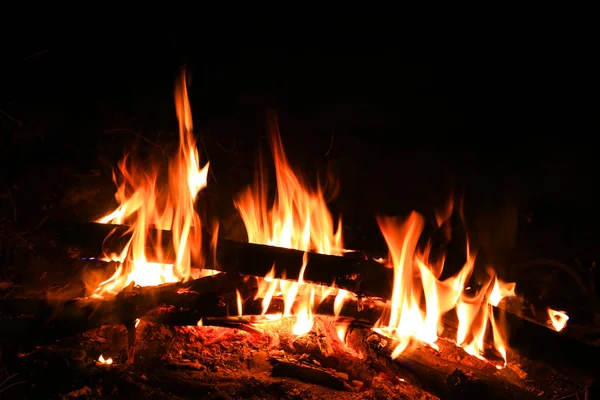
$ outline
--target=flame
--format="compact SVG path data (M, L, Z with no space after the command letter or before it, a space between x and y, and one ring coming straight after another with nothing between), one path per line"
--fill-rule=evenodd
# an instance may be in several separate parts
M236 289L236 295L237 309L238 315L240 318L243 314L243 305L241 295L238 289Z
M201 168L193 133L192 118L184 71L175 91L175 100L177 116L179 121L179 149L174 158L169 160L167 182L160 179L161 167L155 163L133 163L130 155L126 155L119 164L121 183L118 183L117 175L113 173L113 178L119 187L115 196L119 204L117 208L96 222L130 225L129 232L133 234L121 254L106 254L109 259L118 263L118 267L113 276L99 285L93 293L93 297L103 297L107 294L116 294L133 282L139 286L150 286L187 280L191 275L191 260L202 263L201 232L201 222L194 208L196 196L207 185L208 162ZM160 244L153 243L148 237L149 228L154 228L171 231L173 248L175 252L173 264L152 262L148 261L146 250L154 247L154 251L161 255Z
M549 322L557 332L561 331L567 324L569 318L565 311L561 311L555 310L548 308L548 314L550 319Z
M349 325L350 324L340 324L336 326L336 332L339 339L342 343L345 343L346 341L346 336L348 331Z
M389 249L389 259L394 270L394 279L392 297L387 304L387 313L383 315L375 329L381 333L397 339L398 343L391 356L396 357L402 353L408 345L411 338L415 338L438 350L436 343L443 329L442 320L443 316L452 310L456 311L459 323L455 342L460 345L469 353L483 359L484 349L484 341L489 324L492 330L494 349L506 360L506 347L502 333L502 325L495 320L492 307L497 304L505 297L515 295L515 284L505 283L496 278L491 269L487 270L491 278L473 297L466 294L465 287L473 272L475 256L470 253L468 244L466 262L460 271L453 276L442 281L439 280L440 266L428 262L430 245L422 252L417 251L417 242L424 227L424 220L420 214L413 211L405 221L394 218L379 218L378 222ZM425 303L425 312L420 308Z
M269 140L274 161L277 186L276 196L270 208L267 203L268 192L264 168L258 168L254 185L241 192L234 202L241 216L251 243L263 244L333 255L342 255L343 251L341 228L341 218L335 225L326 203L321 186L314 191L300 179L288 164L281 140L276 115L271 113L268 120L270 133ZM308 253L305 253L301 271L297 282L281 279L274 279L274 268L260 281L256 299L262 299L263 315L265 315L274 296L283 298L284 302L283 317L297 317L292 333L299 335L309 332L313 325L313 308L330 295L342 296L336 299L336 316L340 312L346 293L336 289L304 282L303 275L308 263ZM277 318L273 314L269 318Z
M179 124L179 151L169 163L167 181L163 183L160 166L155 163L135 163L129 154L119 163L120 179L114 174L118 189L115 196L119 204L117 208L97 222L130 225L131 238L120 254L106 254L107 258L119 264L113 276L99 285L91 296L100 298L118 293L131 284L146 286L188 280L192 275L192 261L199 266L203 265L201 221L194 207L196 196L207 185L208 163L201 168L193 132L191 112L184 73L174 93ZM492 308L504 298L515 295L515 284L501 282L490 268L488 281L473 295L468 295L465 288L473 273L475 257L467 248L466 262L460 271L450 278L440 280L444 262L431 262L429 255L431 244L422 251L417 250L417 244L424 227L423 217L414 211L405 221L392 218L379 218L378 222L389 249L389 258L376 260L393 268L394 276L392 296L383 315L374 329L397 340L398 344L391 356L396 357L407 347L411 337L435 347L443 328L442 317L454 309L459 320L455 342L475 357L484 358L486 336L491 332L493 347L506 361L506 345L502 334L503 324L497 320ZM276 277L274 267L263 279L259 278L255 299L262 299L262 314L269 320L292 316L297 319L292 330L295 335L305 334L312 329L314 308L329 296L335 295L334 314L338 316L346 300L355 295L344 290L308 283L303 278L312 252L341 256L344 252L341 231L341 218L335 224L320 186L315 190L303 182L293 171L284 152L275 115L269 114L269 141L274 160L277 190L273 203L268 207L267 180L263 168L258 169L254 185L241 192L234 202L243 220L250 242L305 251L297 282ZM162 248L160 235L151 240L148 234L151 228L172 231L173 263L150 262L149 249L161 256ZM443 213L435 214L439 228L445 227L450 238L449 221L454 206L450 203ZM274 296L283 300L283 310L277 314L268 313ZM240 292L236 291L237 313L243 316L243 302ZM562 329L568 318L564 312L563 325L559 328L553 320L560 312L548 310L556 330ZM344 341L347 325L336 328L339 338ZM99 362L110 364L112 359L105 360L100 356ZM202 326L202 318L196 325Z
M275 265L264 278L258 278L258 289L254 299L262 299L262 315L267 317L270 320L274 320L284 317L296 316L296 321L292 329L292 333L296 335L302 335L308 333L312 328L314 322L313 315L313 309L329 296L335 293L336 297L334 301L334 310L335 316L339 315L345 298L350 296L349 292L331 287L313 284L304 281L303 276L305 270L308 263L308 253L304 253L302 264L298 280L294 281L274 278L275 274ZM284 306L282 314L267 314L271 302L274 297L283 299Z
M102 364L111 365L113 362L112 358L110 358L110 357L106 359L102 356L104 355L100 355L98 361Z
M258 169L254 185L241 192L234 202L241 215L247 231L249 241L253 243L264 244L307 251L314 251L319 253L341 255L343 251L341 231L341 218L337 224L337 229L327 207L321 187L313 190L302 182L289 165L281 142L277 120L275 114L269 114L269 127L270 131L269 140L274 161L277 186L277 191L275 199L269 210L267 203L267 185L265 172L262 168Z

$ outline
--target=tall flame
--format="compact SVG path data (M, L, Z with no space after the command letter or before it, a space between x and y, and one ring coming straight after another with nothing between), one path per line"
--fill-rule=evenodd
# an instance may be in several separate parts
M314 190L304 183L289 166L280 137L276 114L269 114L269 141L275 165L277 191L275 200L269 209L268 204L267 184L263 168L258 169L254 185L241 192L234 202L241 215L247 231L249 241L253 243L264 244L307 251L314 251L319 253L341 255L342 251L341 219L335 226L320 187Z
M501 325L495 319L491 305L496 305L505 297L515 295L515 285L501 282L489 271L492 277L475 296L468 296L465 292L465 287L473 272L475 259L467 247L467 261L461 270L455 275L442 281L438 279L438 266L429 264L428 258L429 245L423 253L416 250L417 242L424 227L424 220L420 214L413 211L405 221L394 218L379 218L378 222L389 249L389 258L394 271L394 281L392 297L388 304L388 312L381 319L376 330L398 340L398 344L391 356L396 357L404 351L412 337L437 348L436 342L442 330L442 319L445 314L454 309L457 313L459 324L457 330L456 342L472 355L483 358L485 337L489 322L491 326L494 346L498 353L506 360L506 348L501 330ZM425 303L425 312L420 306Z
M141 286L147 286L186 280L190 277L192 260L202 263L201 232L201 223L194 207L196 196L207 185L208 162L201 168L193 132L192 116L188 96L185 71L176 86L175 95L176 112L179 122L179 149L174 158L169 160L167 182L162 181L160 165L131 162L131 156L127 154L119 164L120 184L116 173L112 175L118 188L115 196L119 204L117 208L96 222L130 225L131 239L120 254L106 254L110 259L119 263L117 270L112 277L101 283L91 296L102 297L107 294L116 294L131 283ZM175 255L173 264L165 264L147 261L146 249L154 247L160 253L160 245L151 243L148 234L149 227L172 231L172 242Z
M277 192L271 207L268 206L268 191L265 173L261 165L257 172L254 185L241 192L234 203L240 214L245 225L249 241L253 243L270 245L326 254L341 255L343 250L340 219L335 227L320 186L314 191L300 179L290 167L281 142L277 118L273 112L268 114L269 140L275 166ZM278 295L284 299L284 309L283 316L296 316L296 323L293 328L293 333L299 335L309 332L313 325L313 307L317 305L329 295L335 293L334 289L311 284L303 281L303 271L307 268L308 258L305 252L301 273L297 282L293 282L282 279L274 279L274 270L259 282L259 290L255 298L263 298L263 314L265 314L273 297ZM340 312L344 296L339 297L336 313Z

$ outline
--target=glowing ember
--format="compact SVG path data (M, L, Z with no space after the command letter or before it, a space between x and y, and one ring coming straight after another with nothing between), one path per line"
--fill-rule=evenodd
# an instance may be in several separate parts
M441 331L443 316L451 310L456 310L459 323L456 340L469 354L483 359L485 337L489 322L491 326L495 349L506 361L506 347L500 333L501 328L494 318L491 307L507 296L514 296L514 284L506 284L498 280L490 269L490 280L473 296L468 296L465 292L465 286L473 271L474 259L467 247L467 261L461 270L454 276L442 281L437 278L442 269L428 264L430 245L421 254L416 251L417 242L424 226L424 219L414 211L404 222L395 218L379 218L379 225L389 248L391 265L394 269L394 283L392 297L388 304L388 313L382 317L376 330L398 340L398 344L391 356L396 357L404 351L411 338L415 338L437 349L436 342ZM421 310L422 298L427 312Z
M102 354L101 356L100 354L98 361L102 364L111 365L113 362L112 358L109 358L111 357L105 359Z
M239 290L236 289L236 295L237 307L238 315L240 318L243 314L243 310L241 294L240 294Z
M566 325L569 319L568 315L563 311L559 311L548 308L548 314L550 319L549 323L550 322L553 327L556 331L561 331Z
M132 282L141 287L188 280L191 274L191 261L193 257L197 264L202 262L201 235L201 225L200 220L194 208L195 199L199 191L206 186L209 163L201 168L192 128L192 119L184 73L175 91L176 110L179 121L179 150L175 158L169 162L167 183L159 181L160 169L158 165L130 162L130 155L126 156L119 164L121 182L115 195L119 205L114 211L102 218L97 222L130 225L131 239L121 254L108 254L108 258L119 263L118 269L112 277L99 285L93 293L92 297L103 297L107 294L116 294ZM147 232L150 227L172 231L172 242L175 253L174 264L165 264L147 261L146 253L147 247L156 247L160 253L160 245L149 242ZM115 173L114 180L119 181Z

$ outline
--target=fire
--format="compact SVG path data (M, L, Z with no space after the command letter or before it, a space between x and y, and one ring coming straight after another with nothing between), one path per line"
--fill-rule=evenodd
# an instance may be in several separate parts
M112 365L111 364L113 363L113 359L111 358L110 357L105 359L103 356L104 355L100 355L98 360L100 364Z
M107 258L119 264L113 276L99 285L91 296L100 298L118 293L132 283L143 287L187 280L192 277L192 260L197 265L204 265L200 219L194 208L196 196L207 184L208 162L201 168L192 128L192 119L184 73L175 92L175 99L179 128L179 151L170 161L165 183L159 165L152 163L135 163L129 154L119 164L119 179L114 175L118 188L116 195L119 206L97 222L127 225L132 236L120 254L106 254ZM397 340L398 344L391 356L396 357L403 352L413 337L435 348L443 329L442 319L448 312L455 312L458 320L455 338L457 344L476 357L484 358L486 338L491 336L494 349L506 360L506 345L502 334L503 324L495 319L494 308L505 297L515 296L515 284L500 282L492 269L487 270L489 278L475 294L468 294L466 287L474 270L475 257L467 247L466 263L454 276L440 281L444 263L431 263L429 255L431 244L422 251L416 248L424 227L423 217L415 211L404 221L393 218L379 218L378 223L389 248L389 258L376 261L394 270L393 291L385 312L374 329ZM250 242L305 251L298 281L275 278L275 268L259 281L255 299L262 299L262 315L268 320L295 316L294 335L302 335L312 330L314 309L329 296L334 296L334 315L339 315L346 300L357 295L337 288L312 284L303 280L305 268L309 267L311 252L340 256L344 253L340 219L335 223L326 203L323 188L312 189L297 176L288 163L281 141L276 117L271 114L269 120L269 139L274 161L277 189L273 203L269 207L265 171L259 167L254 184L242 192L234 201L245 225ZM172 231L173 263L149 262L149 250L160 257L164 256L160 237L151 240L148 233L153 228ZM562 330L568 318L563 312L548 310L555 329ZM436 216L440 228L454 211L451 201L444 213ZM275 297L283 301L282 311L275 315L269 310ZM236 290L237 315L242 317L244 303L240 292ZM344 342L348 325L337 326L338 339ZM110 364L113 360L100 357L99 362ZM201 318L196 325L204 325Z
M303 276L306 267L308 263L308 253L304 253L303 262L298 281L292 281L284 279L274 279L275 271L273 267L264 279L259 279L258 290L254 299L262 299L262 314L272 320L284 317L296 316L296 322L291 331L296 335L302 335L310 332L313 326L313 309L329 296L335 293L336 297L334 301L334 313L337 317L341 311L344 300L350 294L346 291L320 285L311 284L304 281ZM273 298L282 298L284 303L283 312L279 314L267 314L268 310Z
M470 354L483 359L484 343L489 322L492 332L494 348L506 360L506 346L500 331L501 327L494 317L492 306L497 304L505 297L514 296L515 285L502 282L489 270L490 279L473 297L466 294L465 287L473 272L475 257L467 250L467 260L462 269L455 275L442 281L438 279L443 267L428 262L430 245L424 252L417 252L417 242L424 227L424 220L420 214L414 212L404 221L394 218L378 218L380 228L388 245L391 265L394 269L394 280L392 297L388 304L388 312L381 318L376 331L397 339L398 344L391 356L396 357L401 354L408 345L411 338L415 338L437 349L436 343L442 330L442 316L454 309L459 321L456 337L456 343L461 346ZM426 311L421 311L424 302Z
M179 121L179 149L174 158L169 160L167 182L162 179L160 165L132 162L130 154L119 163L120 179L113 173L118 189L115 196L119 204L117 208L96 222L130 225L131 239L120 254L106 254L109 259L119 264L113 276L99 285L91 296L96 297L103 297L108 294L116 294L133 282L141 287L188 280L191 274L191 260L202 263L201 232L201 222L194 206L196 196L207 184L208 163L201 167L193 133L192 118L184 72L175 90L175 100L177 116ZM160 244L152 243L148 236L148 228L156 228L171 231L173 248L175 252L172 264L149 262L146 251L151 248L160 253Z
M341 228L341 218L337 223L337 229L327 206L322 189L313 190L300 179L289 165L281 141L276 116L271 114L269 118L269 140L275 165L277 191L275 200L269 209L268 204L268 197L266 177L262 168L258 169L254 185L242 192L234 202L242 217L250 242L328 254L341 255L343 251Z
M501 332L502 326L495 318L492 306L496 305L505 297L514 296L515 285L502 282L489 270L490 280L474 295L466 295L465 287L473 272L475 257L467 250L467 261L461 270L452 277L440 282L443 263L429 263L429 247L423 252L416 252L417 243L424 227L423 217L413 212L405 222L390 218L379 218L379 225L388 245L390 265L394 270L393 293L386 313L379 322L375 330L399 340L393 356L398 357L413 337L435 348L442 329L442 316L455 309L459 322L455 341L473 356L483 358L486 335L491 330L495 350L506 360L506 346ZM288 164L281 142L276 118L272 114L269 119L270 131L270 143L275 165L277 192L272 206L268 208L266 184L263 169L259 170L253 186L242 192L235 202L244 222L250 242L342 256L343 250L340 226L335 230L332 218L320 189L313 191L300 180ZM263 315L267 313L273 298L278 297L284 300L283 313L270 318L296 316L293 332L298 335L311 331L313 307L329 295L335 295L335 315L339 314L345 299L352 294L335 288L327 288L303 282L303 273L308 263L306 252L298 282L275 278L274 269L260 281L256 299L262 299ZM453 202L449 201L445 211L436 217L441 228L453 211ZM338 326L338 337L343 341L347 327Z
M556 331L561 331L566 325L569 319L568 315L565 313L567 312L555 310L548 308L548 314L550 319L549 321L553 327Z
M326 203L321 186L314 191L298 177L288 163L280 137L277 119L274 114L269 114L269 141L274 161L277 186L276 196L272 205L268 206L267 184L264 169L258 168L254 185L241 192L234 203L239 211L246 228L250 243L263 244L333 255L341 255L343 251L341 228L341 218L335 225ZM295 316L297 320L292 333L299 335L309 332L313 325L312 309L335 290L304 282L302 276L308 261L305 253L301 273L297 282L274 278L274 270L261 280L256 298L263 298L263 316L266 312L273 296L281 296L285 302L283 316ZM341 302L337 312L341 309Z

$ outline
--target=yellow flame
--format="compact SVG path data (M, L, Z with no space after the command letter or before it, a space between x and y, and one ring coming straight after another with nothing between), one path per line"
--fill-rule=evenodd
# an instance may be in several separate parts
M347 324L338 324L336 327L336 332L339 339L342 343L345 343L346 339L347 331L348 333L349 324L345 323Z
M240 194L234 202L236 207L239 211L245 225L249 241L253 243L264 244L307 251L314 251L320 253L341 255L343 251L341 231L341 220L338 220L337 229L328 208L321 187L314 191L300 179L288 164L281 140L276 116L271 114L269 118L269 138L274 161L277 186L276 198L269 209L267 202L267 179L263 170L259 169L253 187L249 187Z
M115 196L119 204L115 210L99 220L100 223L108 223L130 225L131 239L120 255L107 254L108 258L119 263L117 270L111 278L101 283L93 293L92 297L102 297L107 294L116 294L133 282L139 286L150 286L190 279L192 258L197 264L202 264L201 222L194 208L195 199L199 191L206 187L209 162L201 168L193 132L192 119L184 72L175 90L175 100L177 115L179 122L179 149L174 159L169 161L167 182L160 181L160 165L129 162L131 158L128 154L119 164L120 176L120 185L116 174L112 174L119 188ZM149 228L155 228L172 231L172 243L174 251L174 264L149 262L146 251L153 247L158 255L162 253L159 236L156 244L150 241L148 234Z
M276 198L269 208L267 201L268 193L265 172L262 168L258 169L254 185L241 192L234 202L243 220L250 242L327 254L342 255L343 251L340 219L335 227L320 186L315 190L304 184L289 165L281 142L277 120L275 114L269 114L269 139L274 161L277 186ZM308 254L305 253L299 279L295 282L283 279L275 279L275 269L271 270L259 283L256 299L262 299L262 314L266 314L274 296L284 299L283 317L296 316L296 322L293 328L293 333L299 335L309 332L313 325L313 308L330 295L336 295L336 308L341 308L346 295L334 289L304 282L303 275L308 263Z
M240 292L236 288L236 293L237 307L238 315L240 318L243 314L242 300Z
M504 297L515 295L515 285L502 282L495 277L491 268L489 271L491 278L475 296L469 297L465 292L465 286L473 272L475 257L470 253L467 244L467 260L462 269L455 275L443 281L438 280L442 266L430 264L428 254L432 246L427 246L424 252L417 252L416 245L424 226L424 220L420 214L413 211L405 221L394 218L379 218L378 222L389 249L389 258L394 271L394 280L392 298L387 304L387 313L381 318L375 330L398 340L398 344L391 356L396 357L406 349L411 338L415 338L437 349L436 342L443 328L442 319L451 309L456 311L459 323L457 330L456 342L472 355L483 359L486 334L489 322L492 329L494 347L506 362L506 347L499 324L495 319L491 307L498 304ZM424 302L425 312L421 307Z
M111 357L105 359L102 354L99 358L98 361L102 364L111 365L113 362L112 358L109 358Z
M561 311L555 310L548 308L548 314L550 319L550 323L556 331L560 331L564 329L568 322L569 318L565 311Z

